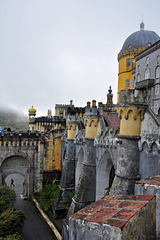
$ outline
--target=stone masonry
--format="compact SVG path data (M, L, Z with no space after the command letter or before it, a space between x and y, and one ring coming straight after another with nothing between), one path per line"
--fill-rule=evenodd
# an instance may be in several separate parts
M157 237L160 237L160 175L156 175L158 176L155 176L136 182L135 189L135 194L139 195L144 194L142 195L152 194L156 195L156 227Z
M69 224L69 240L87 240L89 239L96 240L146 240L155 239L156 233L156 222L155 218L156 212L156 200L154 195L129 195L131 196L123 195L109 195L74 214L70 217Z

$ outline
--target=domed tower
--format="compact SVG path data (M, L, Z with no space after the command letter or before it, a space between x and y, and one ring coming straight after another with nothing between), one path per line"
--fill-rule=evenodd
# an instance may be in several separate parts
M28 110L29 116L29 125L30 131L34 131L35 129L35 122L36 110L37 109L33 108L33 104L32 107Z
M121 50L118 55L119 68L118 77L118 103L119 101L119 93L121 90L125 90L133 88L132 83L132 71L135 67L135 56L139 53L159 40L160 40L160 38L156 33L152 31L144 30L144 25L143 21L140 25L140 30L133 33L126 39L123 45Z

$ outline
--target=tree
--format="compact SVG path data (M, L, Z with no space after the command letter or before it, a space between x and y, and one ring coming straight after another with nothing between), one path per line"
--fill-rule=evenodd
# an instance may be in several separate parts
M15 190L10 189L9 187L5 185L6 186L0 186L0 214L5 210L12 207L14 203L16 200L16 195L14 191Z
M8 209L2 212L0 216L0 237L5 237L11 234L15 234L17 233L22 234L23 225L25 218L24 213L20 210L19 210Z
M58 185L57 185L53 183L52 184L52 185L49 184L44 187L46 188L44 188L37 194L36 195L38 198L38 200L40 208L44 210L45 211L49 211L53 203L56 193L58 189Z

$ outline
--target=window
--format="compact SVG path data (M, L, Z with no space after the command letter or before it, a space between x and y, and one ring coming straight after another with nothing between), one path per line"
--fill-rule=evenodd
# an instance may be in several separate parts
M159 63L160 61L160 55L158 55L157 58L157 63Z
M136 79L135 75L132 79L132 88L135 88L136 83Z
M159 85L155 85L155 95L159 94Z
M128 58L126 60L126 67L130 67L131 65L131 60L132 59Z
M146 65L150 64L149 63L149 57L147 57L146 60Z
M126 89L130 88L130 79L126 79L125 82L125 87Z
M149 79L150 77L150 69L146 69L145 72L145 79Z
M137 74L137 82L140 82L141 78L140 74Z
M154 104L154 111L157 115L158 114L159 106L159 105L156 101Z
M156 78L160 78L160 67L159 65L156 69Z

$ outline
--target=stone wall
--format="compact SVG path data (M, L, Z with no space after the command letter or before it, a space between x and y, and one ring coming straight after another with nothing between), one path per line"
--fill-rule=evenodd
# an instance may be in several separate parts
M132 195L130 196L110 195L96 202L74 214L70 217L69 224L69 240L77 240L82 239L86 240L90 239L95 240L145 240L155 239L156 233L156 223L155 219L156 211L156 205L155 196L151 195L143 196L136 196Z
M137 182L135 186L135 194L139 195L144 194L142 195L153 194L156 196L156 227L157 237L160 237L160 175L156 175L158 176L154 176L147 179L142 180Z

